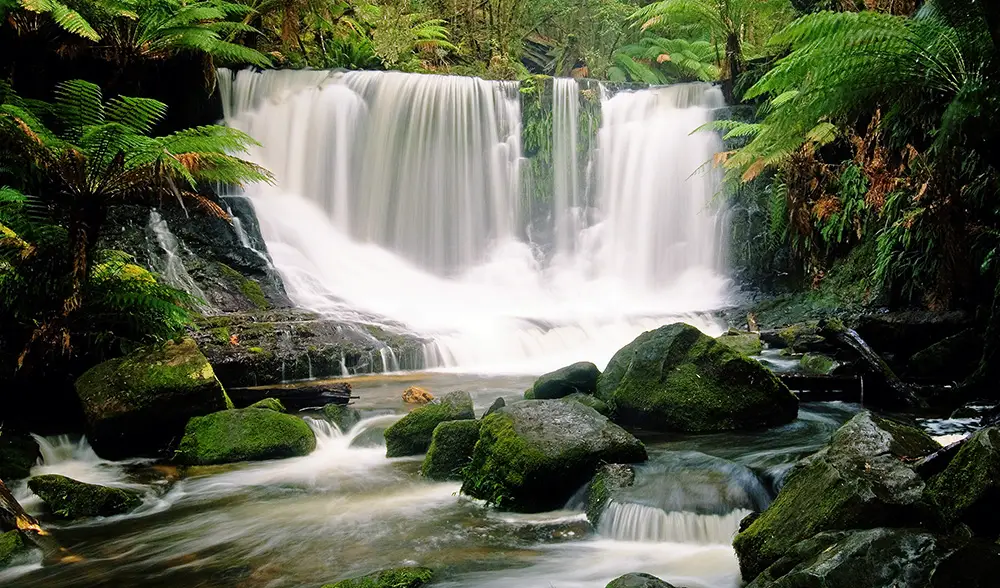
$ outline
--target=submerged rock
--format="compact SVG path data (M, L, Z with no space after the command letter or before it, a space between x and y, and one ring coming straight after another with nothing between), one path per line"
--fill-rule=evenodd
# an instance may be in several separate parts
M257 408L271 410L282 413L287 412L284 406L280 400L275 398L265 398L248 406L247 408Z
M50 474L31 478L28 482L29 489L41 498L52 514L62 518L71 519L100 516L110 516L127 513L140 506L142 502L141 495L136 491L84 483L61 475Z
M763 346L759 333L743 332L730 329L727 333L716 338L716 341L725 345L737 352L744 355L757 355L761 353Z
M996 509L1000 501L1000 428L988 427L978 431L966 442L944 471L932 478L928 485L928 495L939 508L947 524L965 523L978 535L994 539L1000 536L1000 510Z
M16 530L12 530L4 533L0 533L0 568L8 566L14 557L28 549L20 532Z
M994 586L1000 569L1000 549L995 544L971 542L954 537L942 537L917 530L876 528L868 530L821 533L793 546L754 580L747 588L856 588L861 586L905 588L965 588Z
M315 449L316 441L314 432L301 418L267 409L247 408L224 411L190 419L175 457L178 462L187 465L204 465L286 458L306 455Z
M646 460L646 449L639 440L592 409L576 402L529 400L510 405L483 419L479 438L474 451L472 461L465 473L462 492L503 509L524 512L541 512L560 508L591 477L602 463L634 463Z
M474 420L455 420L441 423L434 429L431 443L421 469L423 476L429 479L440 480L460 480L462 470L470 461L476 443L479 437L480 421Z
M788 423L797 416L798 400L767 368L709 337L690 325L675 323L643 334L617 352L598 381L597 396L609 403L615 422L658 431L700 432L755 428Z
M591 395L595 393L598 379L600 372L596 365L590 362L579 362L539 376L532 387L534 399L558 399L576 393Z
M635 470L631 465L623 464L609 464L601 467L588 484L585 496L585 509L587 517L593 527L597 528L601 517L615 491L631 486L635 480Z
M226 395L212 368L193 340L187 338L180 341L138 350L124 357L102 363L90 369L77 380L75 387L87 420L89 442L98 454L108 459L119 459L140 455L156 455L180 437L189 418L227 409L228 404Z
M326 584L322 588L419 588L423 586L433 578L433 571L427 568L419 567L401 567L377 572L364 576L344 580L331 584Z
M324 415L329 421L337 426L340 431L345 433L361 421L361 415L359 411L353 407L336 404L328 404L323 407Z
M384 435L387 451L387 457L399 457L426 453L431 443L433 430L444 421L475 419L473 404L470 394L463 391L456 391L445 395L436 402L415 409L385 430Z
M606 588L674 588L674 586L654 576L643 573L629 573L614 580L607 584Z
M744 530L735 537L733 544L739 559L743 580L750 581L792 548L797 543L823 531L872 528L884 526L901 527L917 525L931 517L930 510L923 497L924 482L904 460L912 460L935 451L940 446L920 430L863 411L836 431L828 447L800 462L789 474L774 502Z
M409 404L426 404L434 400L434 396L430 392L423 388L415 386L411 386L403 392L402 397L403 402Z

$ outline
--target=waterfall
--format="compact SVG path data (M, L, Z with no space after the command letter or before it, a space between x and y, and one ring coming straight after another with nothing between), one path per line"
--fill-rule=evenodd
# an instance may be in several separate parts
M722 103L719 90L703 83L617 94L602 99L602 123L590 157L596 171L593 198L582 191L577 131L580 89L574 80L557 80L553 94L554 185L562 255L547 256L527 240L521 193L521 115L518 84L462 77L385 72L219 71L226 123L249 133L261 143L249 156L275 173L278 185L248 188L268 251L294 303L346 322L360 315L386 317L384 328L392 332L402 326L431 340L422 354L425 365L474 371L535 373L585 359L601 364L642 331L681 319L713 334L719 326L697 313L721 307L726 293L718 209L713 200L719 181L706 166L720 145L713 133L694 133ZM590 215L579 214L588 198L596 205Z
M752 511L739 509L723 515L699 514L691 512L666 512L661 509L640 504L620 503L612 501L600 519L598 531L602 536L623 541L691 543L696 544L719 544L730 545L739 528L740 521Z
M175 235L171 232L167 223L156 210L151 210L146 230L149 243L156 242L159 252L151 249L150 254L153 267L166 283L191 295L203 301L207 301L206 295L197 285L186 269L180 256L180 245ZM210 307L203 307L202 310L210 310Z

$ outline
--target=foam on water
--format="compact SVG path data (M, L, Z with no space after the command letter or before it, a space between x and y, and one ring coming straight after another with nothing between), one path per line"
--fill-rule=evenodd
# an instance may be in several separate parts
M681 511L669 513L657 508L639 504L612 501L601 517L598 531L604 537L624 541L653 542L667 542L706 545L711 544L730 545L739 528L740 521L752 511L744 509L738 509L723 515L707 515Z

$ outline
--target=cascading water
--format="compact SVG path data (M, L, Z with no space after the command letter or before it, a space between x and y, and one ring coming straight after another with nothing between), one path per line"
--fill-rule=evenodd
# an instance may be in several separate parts
M580 187L580 168L577 151L580 91L578 83L575 79L555 78L553 82L552 132L553 192L553 213L556 254L568 255L572 253L576 239L583 227L582 223L583 205Z
M150 245L150 257L154 267L159 275L170 285L184 291L200 300L207 300L205 294L197 285L187 271L180 256L180 245L175 235L171 232L167 223L155 209L150 214L146 230L149 243L157 243L158 251ZM210 307L202 306L201 310L210 310Z
M642 331L682 318L712 332L714 324L691 314L723 305L725 292L718 212L713 203L718 178L704 166L718 149L718 138L710 133L694 133L723 102L719 90L704 83L617 94L602 101L603 122L597 138L594 222L587 227L571 209L582 207L577 140L579 90L574 80L558 80L553 104L560 114L555 122L557 209L555 218L576 219L559 231L563 254L541 259L526 240L520 203L520 109L517 84L468 78L388 72L244 71L233 74L222 69L220 77L227 124L248 132L262 143L250 156L276 174L278 185L249 188L268 249L294 303L346 321L363 312L383 316L435 341L424 353L425 364L471 371L536 373L586 358L599 364Z

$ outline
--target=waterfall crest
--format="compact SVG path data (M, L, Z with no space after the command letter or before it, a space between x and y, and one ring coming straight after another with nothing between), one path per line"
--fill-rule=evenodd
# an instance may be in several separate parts
M666 512L658 508L632 503L620 503L612 501L608 506L600 521L598 531L602 536L616 540L644 542L667 542L697 544L717 544L730 545L739 528L740 521L752 511L740 509L722 515L700 514L685 511Z
M521 110L518 84L460 77L389 72L219 71L226 123L247 132L261 143L249 156L275 173L278 185L249 187L267 247L294 303L348 321L362 312L383 316L433 340L424 354L427 365L486 372L539 372L584 359L601 364L642 331L683 319L710 333L719 330L711 320L694 315L723 305L727 282L722 271L720 215L714 200L719 178L705 166L720 145L714 133L694 133L722 103L721 92L708 84L694 84L607 95L601 101L602 124L588 158L578 151L580 88L575 80L556 80L553 95L553 218L557 223L555 255L539 253L551 249L529 241L521 203L533 194L522 194ZM582 165L595 166L593 194L581 185Z

